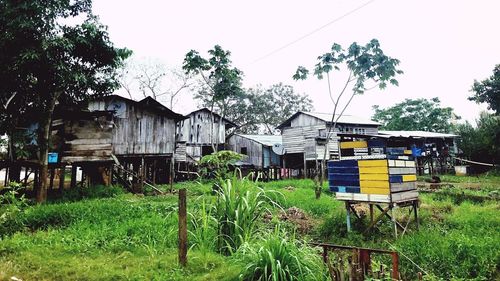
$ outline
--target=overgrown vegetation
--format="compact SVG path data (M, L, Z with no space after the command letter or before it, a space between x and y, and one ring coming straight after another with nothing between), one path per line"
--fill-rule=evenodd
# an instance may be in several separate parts
M177 267L177 197L172 195L143 197L114 191L100 192L104 187L73 192L81 195L42 205L22 204L15 216L9 216L2 220L0 230L0 280L7 280L14 276L27 280L41 279L50 280L98 280L121 279L178 280L291 280L326 280L326 269L317 250L307 246L307 241L314 240L338 244L390 249L400 252L401 261L400 270L405 279L416 279L417 273L422 272L427 279L464 279L493 280L499 278L500 250L500 219L497 201L454 200L454 195L445 196L433 193L421 195L420 218L420 231L412 231L397 240L393 237L391 223L386 221L366 235L360 234L369 222L365 212L361 220L353 220L353 233L346 232L344 205L331 197L325 185L320 201L315 199L314 184L311 180L287 180L265 183L231 177L223 181L216 192L212 191L213 183L184 182L174 187L188 189L189 239L188 267L184 268ZM295 223L281 220L280 214L292 206L304 211L313 228L306 232L294 231ZM489 176L485 178L467 177L449 177L455 181L476 181L487 184L490 189L498 188L499 177ZM390 269L390 261L376 257L374 264ZM468 187L456 184L456 192L467 192ZM9 205L3 203L2 210Z

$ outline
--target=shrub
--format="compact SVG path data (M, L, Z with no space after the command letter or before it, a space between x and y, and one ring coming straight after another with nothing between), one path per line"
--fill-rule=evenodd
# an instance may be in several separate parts
M266 210L269 204L277 206L277 204L267 196L266 192L246 177L241 179L237 177L236 171L231 179L221 179L216 192L217 195L213 213L218 223L218 229L219 241L218 246L222 253L229 254L238 248L242 243L250 240L254 234L256 222Z
M291 236L277 228L272 233L261 235L262 238L253 243L244 243L237 252L236 258L243 263L247 264L240 276L241 280L274 280L278 281L285 280L326 280L326 269L318 253L301 241L296 240L294 236Z

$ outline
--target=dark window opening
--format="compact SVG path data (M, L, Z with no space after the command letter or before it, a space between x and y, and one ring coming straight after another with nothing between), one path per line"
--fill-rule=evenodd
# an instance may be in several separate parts
M241 147L240 152L240 153L244 155L248 155L247 152L247 147Z

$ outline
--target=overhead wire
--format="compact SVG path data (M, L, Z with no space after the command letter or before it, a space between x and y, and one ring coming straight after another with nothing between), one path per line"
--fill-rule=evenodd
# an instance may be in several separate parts
M298 42L310 36L331 25L356 12L372 3L376 1L377 0L371 0L359 6L352 10L351 10L344 14L321 26L296 39L274 50L263 56L258 58L250 64L254 64L269 57Z

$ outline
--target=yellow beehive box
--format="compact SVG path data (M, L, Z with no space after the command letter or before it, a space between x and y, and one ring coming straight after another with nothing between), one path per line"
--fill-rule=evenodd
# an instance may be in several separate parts
M381 160L359 160L358 162L358 166L361 167L387 167L387 160L383 159Z
M360 189L361 193L366 194L372 194L389 195L390 193L390 189L388 188L377 188L365 187L361 187Z
M360 174L359 177L361 181L371 180L374 181L388 181L389 179L389 178L388 174Z
M342 149L359 148L367 148L368 146L367 142L365 141L353 141L349 142L341 142L340 144L340 148Z
M387 181L360 181L360 187L363 188L363 187L370 188L384 188L389 189L390 183Z
M386 166L383 167L359 167L359 171L360 175L363 174L388 174L389 168Z

